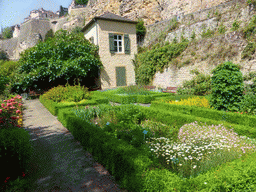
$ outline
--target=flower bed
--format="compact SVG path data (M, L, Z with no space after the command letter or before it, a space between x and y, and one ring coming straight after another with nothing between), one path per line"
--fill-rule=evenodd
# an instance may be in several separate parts
M158 164L154 165L160 168L172 172L173 182L169 181L169 185L164 188L153 181L149 184L148 181L149 177L155 177L150 174L156 170L151 168L144 172L143 177L143 188L149 190L160 189L155 187L160 187L163 191L171 188L181 189L187 186L192 182L197 181L198 176L202 175L208 171L214 169L220 165L237 159L241 159L250 154L255 154L255 140L250 138L238 135L231 130L226 128L222 125L208 125L196 122L182 125L177 133L177 127L163 124L159 122L155 122L149 119L145 120L147 115L143 113L143 108L130 105L112 107L107 105L103 106L86 107L86 109L80 109L75 111L77 117L86 121L88 125L95 126L101 129L105 132L120 140L121 139L139 150L145 155L149 148L152 152L147 154L149 158L151 153L154 157L152 161L158 160ZM195 188L199 187L200 183L193 187ZM163 176L163 180L168 179ZM202 188L207 189L207 185Z
M24 177L27 170L28 162L30 157L32 153L32 146L29 140L29 133L22 128L23 124L22 118L23 112L22 97L18 95L2 102L0 108L0 149L1 163L2 169L0 178L3 185L3 190L10 187L10 182L12 186L16 185L16 186L21 184L19 180L21 176ZM24 179L22 182L24 183Z

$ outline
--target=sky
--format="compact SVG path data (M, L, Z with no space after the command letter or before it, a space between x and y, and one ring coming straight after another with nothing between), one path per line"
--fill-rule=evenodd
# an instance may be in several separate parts
M72 0L0 0L0 32L1 30L1 25L3 28L12 26L24 22L24 18L28 17L30 13L31 10L42 8L46 10L50 10L54 12L58 11L60 9L60 5L61 5L66 8L71 4Z

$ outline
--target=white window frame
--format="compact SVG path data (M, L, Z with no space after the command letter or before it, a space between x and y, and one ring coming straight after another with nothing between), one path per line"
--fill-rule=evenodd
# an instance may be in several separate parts
M117 53L124 53L124 41L123 43L124 39L124 38L122 34L114 34L114 48L116 48L118 49L114 51ZM117 46L115 46L115 42L117 42ZM121 37L121 39L118 38ZM121 52L120 50L121 47ZM120 44L121 42L121 46Z

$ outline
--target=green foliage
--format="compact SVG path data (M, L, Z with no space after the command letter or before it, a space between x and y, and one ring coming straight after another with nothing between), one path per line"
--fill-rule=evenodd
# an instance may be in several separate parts
M3 39L9 39L13 37L13 32L11 28L12 27L7 27L3 29L2 34Z
M247 25L243 31L244 35L245 38L249 38L250 37L254 34L256 33L256 15L254 15L251 20L249 24Z
M250 4L248 5L253 4L255 7L256 5L256 0L247 0L247 4Z
M0 60L8 60L8 55L5 51L1 50L0 51Z
M51 100L55 102L67 101L70 102L78 102L84 99L88 99L89 98L89 94L88 89L79 85L71 86L67 84L65 87L64 87L60 85L49 90L49 91L42 95L42 98Z
M82 28L78 26L77 26L71 30L72 33L77 34L82 33Z
M132 95L150 95L151 92L147 90L144 86L132 85L134 86L129 86L123 87L119 89L118 93Z
M213 73L212 80L212 96L210 100L210 102L211 106L215 108L215 109L229 111L239 111L244 89L243 78L242 74L238 65L233 64L232 62L228 61L216 67L212 72Z
M182 95L189 95L187 94L194 95L206 95L210 94L211 88L211 79L210 75L206 75L201 73L197 71L192 71L192 75L193 73L197 76L194 76L192 80L188 80L184 81L182 87L184 88L179 87L177 90L177 94Z
M188 41L184 41L180 43L172 43L166 42L166 44L165 45L161 47L160 44L156 44L153 48L142 53L136 55L134 63L135 65L136 83L139 84L149 84L151 81L156 72L158 71L162 72L166 66L167 68L169 64L174 58L175 58L179 56L187 47L188 45Z
M9 78L5 76L0 74L0 94L4 94L3 93L6 88L6 84L8 84L10 80L9 79Z
M240 22L239 22L236 20L235 20L232 25L232 26L231 30L234 31L238 30L240 26Z
M241 103L241 111L243 112L247 112L247 113L252 115L256 115L256 95L254 93L250 92L245 95L244 96Z
M249 42L244 49L241 56L242 59L249 58L249 59L253 57L252 56L255 52L256 47L256 43L254 42Z
M27 168L27 164L32 153L32 147L30 142L30 138L28 132L23 129L17 128L10 128L8 129L1 129L0 132L0 153L1 159L0 157L1 163L1 181L2 181L8 177L8 176L12 178L16 176L17 178L17 174L19 174Z
M45 41L50 38L53 38L54 37L54 33L52 29L48 30L50 31L46 31L48 32L46 33L44 41Z
M215 32L213 31L215 30L208 29L207 30L203 30L202 35L201 33L202 38L208 38L213 36Z
M60 84L64 84L69 81L76 79L90 78L97 77L99 68L102 66L100 59L98 55L98 47L92 44L87 40L84 37L82 33L79 34L69 33L63 30L58 30L55 34L54 38L52 38L45 42L41 42L34 47L28 49L23 52L19 61L20 67L17 73L17 77L13 86L13 90L18 93L26 91L30 89L38 89L42 88L49 87L50 83L60 81L59 85Z
M144 21L141 19L139 19L137 24L136 25L136 32L137 36L144 37L146 33L146 27L144 25Z
M221 23L218 29L218 31L220 34L224 34L227 30L225 26L224 27L223 23Z
M8 60L10 61L5 61L1 63L0 64L0 75L4 75L10 78L11 82L13 80L16 75L16 71L17 71L20 65L19 62L15 61L14 61Z
M196 37L195 31L194 30L191 36L191 38L193 41Z
M246 86L246 92L253 92L255 95L256 91L256 72L251 72L245 76L244 77L244 81L252 81L252 84Z
M86 5L88 2L88 0L75 0L76 4L81 5Z
M179 26L179 22L178 22L176 17L172 19L171 20L169 26L169 30L168 31L170 32L178 28Z

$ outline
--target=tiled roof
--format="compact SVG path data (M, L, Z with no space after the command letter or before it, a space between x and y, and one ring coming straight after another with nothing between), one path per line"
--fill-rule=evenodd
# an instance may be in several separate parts
M93 23L94 21L99 20L110 20L112 21L123 22L137 24L137 21L135 21L119 16L110 12L105 12L105 13L99 16L94 17L93 19L84 26L82 31L83 31Z
M110 12L106 12L100 16L96 16L95 18L98 19L102 19L115 20L124 21L131 22L135 22L131 20L117 15Z

